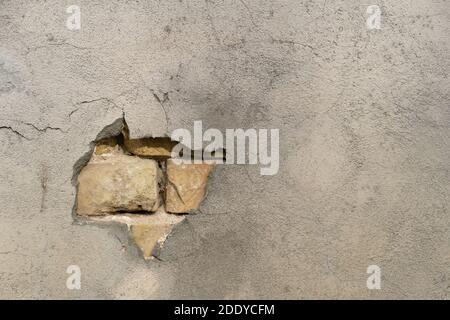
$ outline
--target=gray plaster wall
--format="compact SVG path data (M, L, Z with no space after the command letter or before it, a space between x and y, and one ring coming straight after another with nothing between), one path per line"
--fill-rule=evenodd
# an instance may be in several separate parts
M109 1L49 1L1 0L0 11L0 298L192 298L296 298L433 298L450 297L450 194L449 4L446 0L386 1L223 0ZM124 116L134 137L167 135L177 128L192 128L194 120L202 120L205 128L280 128L280 170L275 176L261 176L257 165L220 165L210 180L208 196L199 212L176 227L160 253L159 260L144 261L123 225L79 224L72 214L76 191L72 182L73 166L88 150L99 132ZM67 7L73 3L81 7L81 30L73 31L66 29ZM382 290L367 290L367 267L374 264L382 269ZM381 30L368 30L366 8L372 4L379 5L382 11ZM82 290L66 289L67 266L80 265Z

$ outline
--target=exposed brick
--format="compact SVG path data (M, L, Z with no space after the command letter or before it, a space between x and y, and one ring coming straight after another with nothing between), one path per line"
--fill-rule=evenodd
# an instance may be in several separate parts
M124 138L124 146L127 151L135 155L146 157L165 158L169 158L171 155L172 148L179 142L173 141L169 138L151 138L129 139L128 131L125 127L123 134Z
M111 138L106 138L98 141L96 144L94 152L95 155L100 155L105 154L112 153L119 149L120 147L118 144L117 138L115 137L109 137Z
M215 165L203 164L175 164L173 160L169 159L167 162L167 181L165 199L166 208L167 212L176 213L185 213L198 208L205 195L208 177Z
M82 170L78 178L77 213L81 215L100 215L113 214L119 212L150 211L154 211L160 206L158 184L161 178L161 173L156 161L148 159L143 159L131 156L117 154L112 156L104 158L100 157L94 157Z

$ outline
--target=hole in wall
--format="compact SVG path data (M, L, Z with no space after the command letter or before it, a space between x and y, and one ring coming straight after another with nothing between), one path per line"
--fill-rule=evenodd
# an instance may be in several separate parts
M171 231L173 226L183 220L188 213L196 212L206 195L207 182L214 169L214 164L177 164L172 158L172 150L179 142L166 137L130 139L128 127L124 119L119 119L101 131L90 145L90 150L75 163L72 181L76 188L76 197L73 214L76 221L88 222L114 222L127 224L132 235L146 259L154 258L154 248L160 248ZM223 151L219 151L215 154L225 155ZM189 151L192 157L195 152Z

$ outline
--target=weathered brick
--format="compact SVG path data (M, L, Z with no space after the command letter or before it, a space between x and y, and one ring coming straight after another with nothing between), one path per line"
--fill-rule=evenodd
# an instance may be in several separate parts
M95 157L83 168L78 178L77 213L81 215L98 215L113 214L119 212L154 211L160 206L158 184L160 180L161 176L160 170L156 161L148 159L143 159L125 155L117 154L106 158Z
M167 181L165 199L166 208L167 212L176 213L185 213L198 208L205 195L208 177L215 165L203 164L175 164L170 158L167 162Z
M112 153L119 149L120 147L118 144L117 138L115 137L109 137L111 138L106 138L98 141L96 144L94 152L95 155L99 155Z
M169 138L147 138L133 139L129 139L129 133L126 127L123 132L124 142L124 146L127 151L135 155L146 157L165 158L169 158L171 155L172 148L179 142L173 141Z

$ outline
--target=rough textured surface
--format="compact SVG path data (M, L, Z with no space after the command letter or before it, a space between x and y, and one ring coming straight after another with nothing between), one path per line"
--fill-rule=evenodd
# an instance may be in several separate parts
M450 160L449 58L449 2L442 0L386 0L378 2L382 11L382 30L367 30L365 23L368 1L356 0L153 1L79 0L83 24L79 32L66 29L66 2L53 0L42 1L0 0L0 298L9 298L391 298L450 298ZM99 132L125 115L131 138L169 135L174 128L191 128L194 120L202 120L205 128L280 128L280 172L274 176L260 176L258 166L218 166L208 186L209 194L201 208L203 214L189 216L173 230L157 260L144 261L124 225L74 224L75 187L71 182L74 164L86 153ZM372 263L382 267L382 290L366 289L366 267ZM79 264L82 274L82 290L68 290L65 286L68 265Z
M117 152L120 150L120 146L119 146L116 138L115 137L111 137L109 138L101 139L101 140L97 142L94 150L94 154L97 155L108 154Z
M124 143L126 150L135 155L146 157L152 157L169 158L171 155L172 148L178 143L173 141L169 138L142 138L140 139L125 139Z
M78 177L77 207L76 210L78 215L104 215L109 213L122 212L145 211L152 212L157 210L160 204L159 197L159 189L158 185L161 178L161 173L156 161L149 159L145 159L119 154L113 154L105 157L94 157L81 171Z
M144 259L150 259L159 255L159 251L170 233L174 225L184 220L185 216L174 215L166 213L164 210L158 210L156 213L142 215L136 214L127 214L113 215L102 217L91 217L91 221L102 223L110 223L108 222L125 224L129 227L132 237L137 246L141 249Z
M142 251L145 259L150 259L153 255L154 250L159 241L163 242L168 234L172 228L172 225L168 225L164 224L160 225L148 224L150 225L136 225L131 227L133 238Z
M174 213L187 213L195 209L198 209L205 196L209 176L215 165L201 164L175 164L173 160L169 159L167 162L167 177L165 197L165 204L167 212Z

